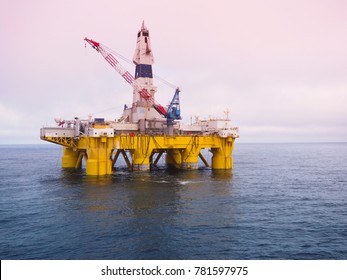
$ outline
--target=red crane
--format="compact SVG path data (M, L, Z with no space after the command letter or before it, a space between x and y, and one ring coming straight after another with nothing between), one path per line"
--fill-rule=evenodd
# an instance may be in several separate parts
M104 58L134 89L135 87L135 82L134 84L135 79L119 62L116 58L99 43L93 40L87 38L83 39L90 44L95 50L101 54ZM154 99L145 88L142 88L139 92L140 96L150 103L155 109L159 114L165 117L167 116L167 112L165 108L161 105L156 103Z

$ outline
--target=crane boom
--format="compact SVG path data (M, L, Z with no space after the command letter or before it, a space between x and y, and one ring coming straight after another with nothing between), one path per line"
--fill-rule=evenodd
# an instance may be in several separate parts
M95 50L99 52L110 65L129 83L132 87L135 79L119 62L111 53L107 51L103 48L101 44L93 40L87 38L83 39L90 44Z
M120 63L114 56L103 47L100 43L90 39L86 38L84 40L90 44L95 50L101 54L104 58L134 89L135 87L135 82L134 84L135 79ZM161 105L156 103L154 99L145 88L142 88L139 92L140 96L150 103L159 114L165 117L167 116L167 112L165 108Z

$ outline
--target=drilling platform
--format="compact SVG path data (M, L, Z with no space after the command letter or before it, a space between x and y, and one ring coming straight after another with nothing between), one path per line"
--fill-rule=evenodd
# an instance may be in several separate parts
M137 41L133 61L135 65L135 76L133 76L122 66L114 53L102 44L91 39L85 38L85 42L92 46L133 88L133 97L131 106L124 105L123 114L117 120L106 120L102 118L95 118L81 119L77 117L72 120L66 120L56 117L55 121L57 125L53 127L42 127L40 131L40 139L63 146L62 168L81 168L83 159L87 175L103 175L112 174L116 163L120 155L122 155L130 171L148 171L153 167L157 166L160 158L164 155L166 164L171 167L189 170L198 168L198 160L201 159L205 166L214 169L233 169L232 153L235 139L239 137L238 128L232 126L228 115L223 119L219 118L203 120L196 118L195 122L186 125L180 123L181 118L180 99L180 89L176 87L171 103L165 107L157 103L155 97L157 89L153 82L152 64L154 63L149 31L143 23L137 34ZM208 163L201 152L202 149L208 149L212 154L211 163Z

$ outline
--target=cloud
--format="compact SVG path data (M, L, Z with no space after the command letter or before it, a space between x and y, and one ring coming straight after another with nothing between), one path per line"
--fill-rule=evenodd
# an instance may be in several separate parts
M132 99L132 90L112 68L91 48L84 48L83 38L87 36L99 41L131 59L135 46L136 34L143 19L150 31L155 60L153 67L155 74L181 87L181 107L185 122L190 122L190 116L223 116L226 108L230 110L232 119L240 128L248 142L263 139L262 131L269 141L300 137L304 134L307 141L327 138L325 132L333 139L341 140L346 135L344 125L347 121L346 104L347 49L346 6L344 1L248 1L121 1L48 1L34 0L30 2L15 0L4 3L0 12L0 35L4 43L0 45L0 91L1 117L11 117L8 126L0 128L1 135L7 135L6 142L21 138L19 131L26 131L28 141L36 141L36 135L43 124L54 124L53 118L58 115L64 118L84 117L91 113L113 119L118 117L124 104L130 103ZM175 91L155 80L158 87L157 100L165 106ZM123 64L132 73L135 67Z

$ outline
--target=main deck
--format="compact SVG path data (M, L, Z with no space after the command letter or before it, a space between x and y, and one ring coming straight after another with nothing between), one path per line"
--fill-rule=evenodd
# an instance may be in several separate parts
M132 133L123 135L99 135L96 137L82 135L77 138L67 131L57 135L49 130L49 128L41 128L41 139L47 141L63 146L62 168L81 168L83 159L85 161L86 171L86 175L101 175L112 174L115 164L120 156L123 156L126 163L130 171L150 171L151 165L155 166L161 157L165 154L165 160L167 165L181 169L197 169L199 156L205 165L214 169L231 169L233 165L232 154L235 138L231 136L225 137L221 137L218 135L159 135L137 134ZM209 149L212 154L211 163L208 163L201 153L201 149Z

